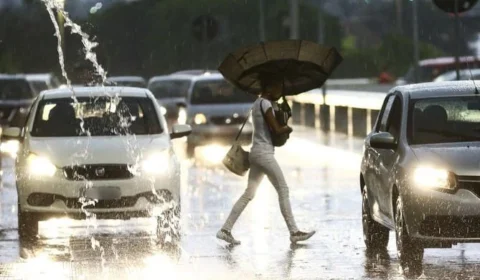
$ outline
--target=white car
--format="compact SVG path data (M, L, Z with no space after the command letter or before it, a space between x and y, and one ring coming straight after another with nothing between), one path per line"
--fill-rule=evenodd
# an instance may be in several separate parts
M186 136L192 131L188 125L175 125L169 135L160 107L151 93L146 89L122 87L86 87L75 89L75 102L71 91L67 89L50 90L42 92L34 102L25 127L21 128L9 127L3 133L7 137L20 139L21 145L16 161L18 200L19 236L33 238L38 234L38 222L53 217L68 217L79 219L94 215L99 219L127 219L133 217L145 217L158 216L160 237L165 239L169 233L178 235L178 220L180 200L180 173L179 162L173 150L171 139Z

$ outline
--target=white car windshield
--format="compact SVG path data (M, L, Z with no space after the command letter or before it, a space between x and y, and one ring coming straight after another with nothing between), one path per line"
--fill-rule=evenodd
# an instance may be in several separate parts
M119 98L99 97L91 98L78 98L78 103L76 103L70 98L65 98L42 100L38 107L33 127L31 132L32 136L39 137L98 136L109 136L133 134L138 135L159 134L163 131L155 108L150 99L146 98L127 97Z
M409 124L408 135L410 144L423 144L480 141L480 98L473 96L471 97L427 98L429 99L414 100L410 108Z

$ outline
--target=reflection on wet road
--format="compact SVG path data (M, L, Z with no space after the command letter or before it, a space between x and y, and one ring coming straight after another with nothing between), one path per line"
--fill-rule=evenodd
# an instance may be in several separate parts
M20 244L17 232L16 195L11 165L7 161L0 191L0 279L234 279L403 279L395 251L394 234L390 235L388 252L366 252L362 239L360 212L361 200L358 185L359 162L361 157L361 141L338 135L323 135L312 130L298 128L287 146L277 150L277 157L284 171L291 189L290 194L298 226L306 230L315 229L318 233L306 244L290 245L287 230L279 210L276 192L267 181L263 182L255 197L233 230L236 237L242 241L242 246L230 247L216 240L214 236L234 203L246 186L246 177L236 177L216 164L226 148L210 147L204 151L197 149L197 161L184 161L182 193L182 222L183 236L180 246L172 248L159 248L154 237L155 221L150 219L134 219L127 221L100 220L95 222L64 220L54 220L40 223L40 239L33 243ZM443 279L474 279L480 275L480 244L461 244L451 249L426 250L422 278ZM215 155L207 160L201 160L207 155ZM180 151L183 144L177 143Z

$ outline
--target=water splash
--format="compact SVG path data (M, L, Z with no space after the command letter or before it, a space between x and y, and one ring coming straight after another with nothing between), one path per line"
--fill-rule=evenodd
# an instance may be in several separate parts
M62 38L59 25L55 17L55 13L54 13L53 9L60 5L60 3L56 4L55 5L56 0L42 0L45 5L55 29L55 35L57 38L57 51L59 55L59 63L61 68L62 74L62 75L65 79L67 83L68 88L72 89L71 83L68 77L67 73L65 69L64 56L62 46Z
M54 8L62 17L65 21L64 26L70 27L72 34L76 34L81 37L81 41L84 47L85 59L91 62L95 69L95 73L101 78L101 85L103 86L106 81L107 72L103 68L98 62L96 53L92 50L99 45L98 43L90 40L90 37L87 33L83 32L81 26L73 22L70 18L68 12L65 11L63 5L63 1L57 0L42 0L46 7L50 16L51 20L55 27L55 35L58 39L57 48L59 55L59 60L62 70L62 74L67 81L67 85L71 88L71 84L66 73L64 65L64 56L62 48L62 40L60 31L60 27L58 23L55 18Z

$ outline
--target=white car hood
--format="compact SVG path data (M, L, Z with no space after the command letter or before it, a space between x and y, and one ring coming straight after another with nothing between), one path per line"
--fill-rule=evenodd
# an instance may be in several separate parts
M28 151L37 155L47 157L52 163L58 167L73 165L90 164L135 164L140 159L154 152L159 152L168 149L170 145L169 138L165 135L157 136L142 136L86 137L66 137L56 138L38 137L29 139L26 147Z

